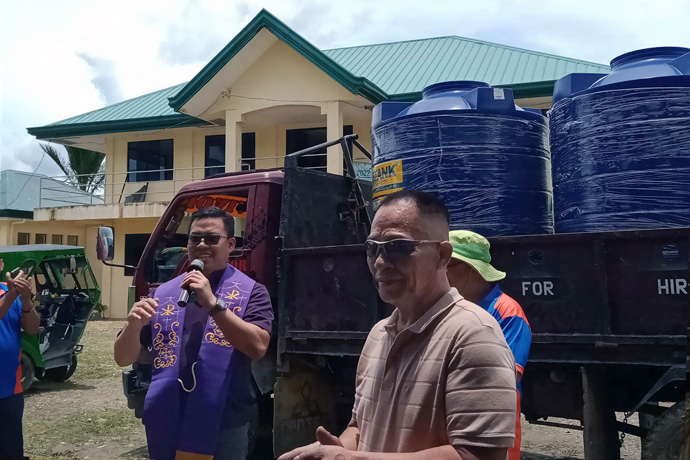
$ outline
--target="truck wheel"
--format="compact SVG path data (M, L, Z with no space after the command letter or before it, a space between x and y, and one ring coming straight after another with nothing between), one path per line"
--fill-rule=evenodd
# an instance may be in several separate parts
M686 442L684 430L685 426L685 401L680 401L667 410L654 422L647 435L643 440L642 445L642 460L681 460L683 457L684 440Z
M20 361L22 373L21 384L22 384L23 392L25 392L29 389L33 382L36 372L33 361L29 355L23 352L21 354L21 361Z
M48 369L43 373L42 380L45 380L55 382L63 382L69 379L74 373L77 367L77 357L74 353L71 357L71 363L68 365L55 368Z

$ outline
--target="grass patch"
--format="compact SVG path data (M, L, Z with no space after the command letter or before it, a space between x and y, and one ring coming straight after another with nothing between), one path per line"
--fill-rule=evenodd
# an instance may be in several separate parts
M86 328L85 332L80 343L84 346L83 351L78 357L78 365L72 380L99 379L119 377L122 369L115 363L113 356L113 347L117 332L124 325L124 321L111 321L97 320L88 322Z
M58 457L68 458L78 451L90 445L96 447L107 444L125 444L129 439L132 433L141 430L141 421L135 417L133 411L125 407L108 407L100 409L76 411L64 417L54 418L49 417L36 419L30 423L24 422L25 455L33 457Z

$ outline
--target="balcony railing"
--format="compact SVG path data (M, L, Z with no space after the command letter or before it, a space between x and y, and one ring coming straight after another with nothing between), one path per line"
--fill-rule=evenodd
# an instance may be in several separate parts
M111 204L145 202L168 202L182 186L193 181L203 178L206 170L215 170L219 166L163 169L132 171L122 171L103 174L105 178L104 184L92 193L86 191L79 188L74 181L79 181L83 183L101 175L91 174L76 175L71 177L63 176L44 177L40 178L39 208L82 205ZM166 181L166 176L172 178Z
M224 165L215 166L127 171L121 171L104 174L105 178L104 184L93 193L89 193L75 186L74 181L86 182L90 179L100 175L87 175L42 177L40 182L39 201L39 208L82 205L135 203L140 202L169 202L176 192L185 184L201 179L206 176L206 171L211 175L224 170ZM306 169L312 169L326 171L326 153L314 153L302 157L311 161L303 165ZM254 169L257 161L276 160L279 165L284 158L284 154L275 156L263 156L259 158L242 158L242 170L246 171Z

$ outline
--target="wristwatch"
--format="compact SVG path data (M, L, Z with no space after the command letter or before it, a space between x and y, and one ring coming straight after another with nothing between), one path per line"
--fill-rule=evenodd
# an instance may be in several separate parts
M209 311L209 316L213 317L218 313L227 310L228 306L226 305L225 301L219 298L216 298L216 302L213 308Z

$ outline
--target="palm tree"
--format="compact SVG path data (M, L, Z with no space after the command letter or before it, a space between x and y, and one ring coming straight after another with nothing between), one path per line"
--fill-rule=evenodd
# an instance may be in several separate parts
M40 144L43 150L60 168L64 173L68 183L92 195L103 186L105 181L105 154L103 153L69 146L65 146L66 152L66 156L57 151L54 147L48 144Z

